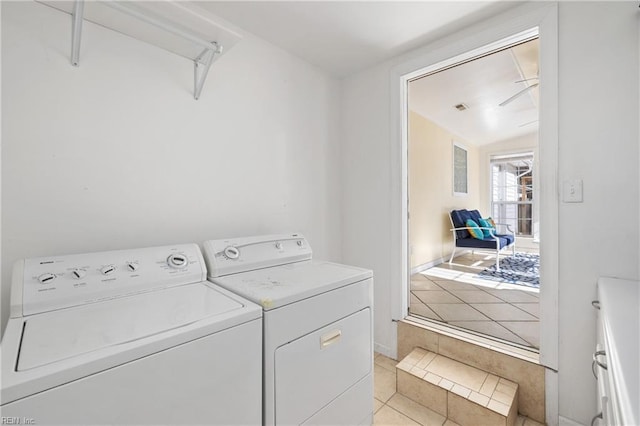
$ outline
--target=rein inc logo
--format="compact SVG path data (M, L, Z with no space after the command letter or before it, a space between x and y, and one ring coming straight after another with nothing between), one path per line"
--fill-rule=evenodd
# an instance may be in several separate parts
M0 418L0 424L5 425L34 425L36 424L35 419L26 417L11 417L3 416L1 417Z

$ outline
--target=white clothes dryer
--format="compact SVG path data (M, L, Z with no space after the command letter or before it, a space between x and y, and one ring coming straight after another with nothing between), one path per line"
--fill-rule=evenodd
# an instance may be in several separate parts
M261 420L262 332L262 311L259 306L206 281L206 269L199 246L190 244L172 246L49 257L21 260L14 266L11 293L11 315L1 344L2 358L1 406L3 419L28 424L259 424Z
M373 278L370 270L312 259L312 251L304 236L297 234L206 241L204 251L211 281L262 306L264 313L264 384L264 424L296 425L301 424L344 425L371 424L373 409L373 351L372 326Z

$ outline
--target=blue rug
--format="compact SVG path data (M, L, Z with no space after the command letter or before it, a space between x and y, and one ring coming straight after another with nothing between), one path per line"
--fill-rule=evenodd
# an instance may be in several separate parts
M495 264L488 268L478 274L479 278L500 282L530 287L539 288L539 255L535 254L521 253L516 253L515 256L506 255L500 259L500 271L496 271L496 266Z

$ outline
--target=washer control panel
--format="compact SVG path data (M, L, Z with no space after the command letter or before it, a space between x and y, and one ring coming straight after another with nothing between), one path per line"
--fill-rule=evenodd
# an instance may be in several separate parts
M312 259L312 250L305 238L300 234L282 234L218 240L209 240L204 243L204 254L210 278L274 266Z
M12 287L11 316L15 317L28 315L101 301L179 285L206 281L206 267L199 247L195 244L182 245L102 252L62 256L56 256L19 260L14 267Z

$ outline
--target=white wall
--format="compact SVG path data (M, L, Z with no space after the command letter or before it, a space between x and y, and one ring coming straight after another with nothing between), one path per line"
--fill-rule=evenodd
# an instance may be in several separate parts
M559 297L560 365L560 414L588 425L595 408L595 384L590 372L591 356L595 346L595 313L590 303L596 296L596 279L602 275L638 279L639 234L637 227L627 225L638 220L640 183L638 156L639 140L637 121L639 112L638 85L638 5L634 2L593 2L561 3L559 11L560 83L559 137L560 179L580 178L584 180L584 204L560 203L560 276ZM605 232L598 232L594 240L587 234L597 223L608 224Z
M34 2L2 2L2 329L8 316L11 265L16 259L44 255L140 247L245 235L297 231L307 235L316 257L341 260L339 107L340 83L318 69L277 48L249 35L213 65L199 101L192 99L193 70L191 61L90 23L84 23L79 69L69 65L71 22L70 16Z
M631 222L636 218L639 205L638 144L638 54L637 5L633 2L561 2L559 12L559 117L560 134L559 171L561 179L575 177L584 179L585 202L581 204L561 204L559 221L560 233L559 332L560 336L559 359L560 415L588 425L595 412L595 383L590 371L591 355L595 345L595 314L590 304L595 295L596 279L602 274L638 279L639 235L637 226L616 226L620 211L628 212ZM400 230L392 228L392 188L400 184L390 178L400 173L392 169L390 140L392 113L390 99L390 74L400 61L414 60L430 50L426 48L371 68L345 80L343 105L345 132L343 164L345 168L343 200L343 261L373 267L376 280L375 340L378 348L391 348L395 343L395 327L392 320L394 286L404 285L396 272L402 267L391 263L400 257L389 250ZM592 238L585 229L602 229L604 223L607 232L595 231ZM433 45L442 47L442 41Z
M395 331L391 325L391 300L393 287L401 284L397 281L391 281L390 262L391 254L389 242L391 235L391 208L389 196L391 185L389 134L389 96L388 69L382 64L346 80L343 85L343 141L342 154L343 181L342 204L343 213L342 234L342 254L345 263L372 269L374 276L374 344L377 351L387 354L395 352Z

